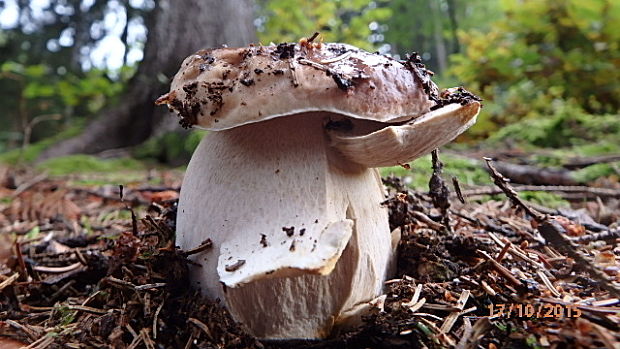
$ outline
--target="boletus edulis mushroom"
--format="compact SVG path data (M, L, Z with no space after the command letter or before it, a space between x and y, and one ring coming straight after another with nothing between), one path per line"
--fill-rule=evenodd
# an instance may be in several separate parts
M157 103L166 104L180 115L182 125L210 130L195 151L186 172L179 200L176 243L183 249L195 248L209 237L214 247L191 257L196 265L191 272L193 280L209 297L221 299L234 318L259 338L325 338L335 327L352 323L374 298L379 296L394 259L394 247L399 238L390 232L384 191L377 167L404 164L452 140L474 123L480 108L479 99L461 88L439 92L417 54L404 61L367 52L346 44L303 42L295 44L202 50L186 58L173 80L170 92L158 99Z

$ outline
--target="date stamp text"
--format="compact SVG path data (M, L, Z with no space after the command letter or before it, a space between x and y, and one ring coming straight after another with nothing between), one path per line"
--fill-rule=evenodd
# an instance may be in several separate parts
M577 318L581 316L582 312L576 305L568 304L558 304L542 303L538 304L528 303L501 303L497 304L490 304L486 307L489 309L489 317L496 318L553 318L557 319L562 318Z

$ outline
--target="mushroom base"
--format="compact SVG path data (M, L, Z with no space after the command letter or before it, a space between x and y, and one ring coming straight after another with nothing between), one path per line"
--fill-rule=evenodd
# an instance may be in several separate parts
M329 146L323 125L332 113L307 113L253 124L208 134L197 148L188 167L181 192L177 223L177 244L183 249L194 248L209 237L213 243L213 248L191 257L199 266L191 269L192 279L209 297L222 299L236 321L243 322L256 337L274 339L297 338L325 338L339 325L351 325L380 293L393 258L393 246L389 229L387 209L380 204L385 198L380 176L376 170L362 167L343 158Z

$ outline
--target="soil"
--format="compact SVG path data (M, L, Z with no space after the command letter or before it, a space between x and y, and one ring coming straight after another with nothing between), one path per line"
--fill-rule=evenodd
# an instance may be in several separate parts
M125 187L122 200L118 188L108 186L86 189L65 180L44 178L32 183L33 175L9 171L0 192L5 197L0 212L0 348L12 339L34 348L360 348L518 348L531 346L556 347L608 347L619 343L618 297L614 294L619 276L618 260L620 249L614 227L608 227L608 233L591 231L578 222L565 217L541 214L542 223L510 201L460 202L450 196L450 207L434 207L430 194L408 190L397 177L383 179L391 193L384 203L390 210L390 227L401 232L396 275L386 282L384 301L365 317L362 325L324 340L265 341L255 338L240 324L236 323L218 301L205 299L189 284L187 255L210 247L208 241L190 252L173 248L179 179L161 188L136 185ZM554 240L542 226L554 226L559 237Z

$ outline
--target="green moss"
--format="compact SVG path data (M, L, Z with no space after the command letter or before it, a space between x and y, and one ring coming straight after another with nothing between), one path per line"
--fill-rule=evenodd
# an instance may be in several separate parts
M576 156L576 155L585 157L596 156L605 154L620 153L620 142L617 140L620 139L620 132L617 136L617 138L600 140L599 141L572 147L569 151L566 152L568 156Z
M591 182L599 178L608 176L616 174L616 170L609 164L605 163L601 163L599 164L595 164L578 170L573 172L573 178L579 182L584 183Z
M441 154L441 160L444 164L444 169L443 178L450 185L450 181L453 176L459 180L460 184L464 186L481 185L492 185L492 182L486 170L482 168L478 162L470 160L466 158L456 157L449 154ZM411 169L407 170L401 166L382 168L380 171L382 176L394 175L405 178L405 182L410 187L416 190L424 191L428 191L428 183L432 173L432 164L430 154L416 160L410 164ZM569 207L569 203L560 196L552 193L544 192L533 192L525 191L518 194L524 199L551 208ZM505 195L488 195L475 198L477 202L483 202L493 200L506 200Z
M77 120L75 125L61 132L54 136L29 145L24 149L22 155L22 149L16 149L0 154L0 163L3 163L13 165L17 164L20 160L25 163L31 163L35 161L43 150L60 141L71 138L78 135L83 130L83 122Z
M570 207L570 203L557 194L547 192L533 191L524 191L519 193L520 197L526 200L546 207L555 209L565 207L563 208Z
M148 140L134 150L133 154L136 158L143 159L154 159L160 162L164 163L177 165L188 162L193 152L207 131L199 130L193 130L188 133L172 132L166 133L158 137L154 137Z
M534 155L523 157L539 167L561 167L565 164L570 163L571 159L577 157L591 157L603 155L620 153L620 115L609 114L603 115L588 114L581 109L567 104L563 104L554 109L556 113L546 116L538 116L521 121L505 127L490 137L481 147L486 148L500 148L507 144L533 154ZM602 177L613 175L616 171L608 164L597 164L573 172L573 176L578 182L587 183Z
M139 161L129 158L107 159L109 160L100 159L94 156L81 155L73 155L55 158L45 161L37 166L40 170L45 170L51 175L64 175L74 173L87 173L91 172L102 173L115 172L129 170L137 170L144 169L144 165Z
M590 149L590 153L597 150L603 150L598 147L593 147L593 142L599 143L603 142L608 150L618 149L617 140L620 135L620 117L614 114L600 115L589 114L578 108L565 103L556 107L552 115L536 115L505 127L494 134L485 143L489 146L495 146L506 142L510 142L525 147L532 146L550 148L571 147L575 146L583 147L584 151Z
M530 348L541 349L542 349L542 346L540 345L538 340L536 336L532 334L526 338L526 343Z
M439 157L444 164L444 178L449 182L453 176L457 178L462 185L487 185L492 184L486 171L477 164L477 162L464 158L452 156L449 154L443 154ZM428 183L432 173L432 166L431 155L426 155L410 163L411 169L407 170L401 166L382 168L381 171L382 176L394 175L407 178L409 187L420 190L428 190Z

